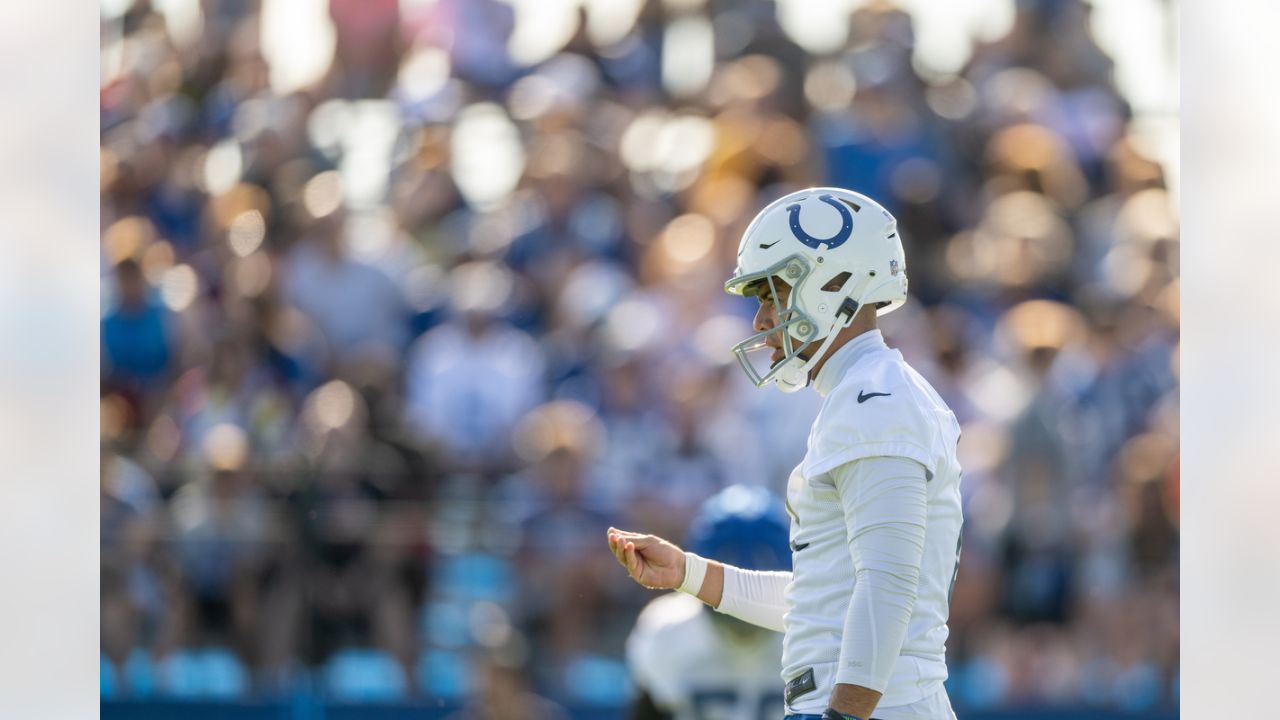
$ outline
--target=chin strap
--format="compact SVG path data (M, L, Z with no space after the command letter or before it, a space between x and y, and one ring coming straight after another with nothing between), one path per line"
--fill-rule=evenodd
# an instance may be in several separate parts
M862 306L861 300L869 294L874 289L879 290L878 285L873 288L867 288L859 297L859 301L854 301L851 297L847 297L842 301L840 309L836 314L836 319L829 327L823 342L810 358L794 368L785 368L780 371L777 379L779 383L785 382L792 391L797 390L808 385L810 381L808 369L823 358L838 334L839 330L849 326L853 321L858 311ZM846 320L840 321L841 316L846 316Z
M839 330L850 325L863 305L864 298L895 280L887 278L873 285L869 284L859 296L857 301L847 296L842 302L839 310L836 314L836 319L830 326L823 342L810 358L795 366L780 368L776 374L774 381L783 392L794 392L808 385L810 381L808 370L824 356L833 342ZM851 277L845 284L854 282ZM848 316L842 323L841 316Z
M798 383L801 388L809 383L809 368L818 362L826 353L838 334L838 330L848 326L852 322L853 315L850 315L848 320L842 323L838 320L831 325L824 340L815 353L801 365L794 369L798 375L805 380L803 383Z

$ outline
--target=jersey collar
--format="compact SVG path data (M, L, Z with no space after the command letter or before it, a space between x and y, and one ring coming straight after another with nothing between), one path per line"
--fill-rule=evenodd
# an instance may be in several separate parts
M847 370L861 357L877 349L887 348L880 330L875 329L860 334L830 355L815 379L813 385L814 389L824 398L837 386Z

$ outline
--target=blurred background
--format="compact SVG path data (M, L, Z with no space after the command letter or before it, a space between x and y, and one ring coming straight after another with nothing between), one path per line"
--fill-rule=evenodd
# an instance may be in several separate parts
M964 551L952 607L948 689L961 718L1175 718L1178 698L1178 430L1177 5L1171 0L730 0L103 0L101 7L101 692L103 717L478 718L544 717L625 718L632 691L623 644L649 594L618 569L602 538L609 524L682 539L699 502L733 481L780 491L803 451L817 396L754 390L727 349L748 334L753 301L722 294L741 232L759 207L793 189L826 183L875 196L899 217L915 297L881 323L888 340L937 387L963 424Z

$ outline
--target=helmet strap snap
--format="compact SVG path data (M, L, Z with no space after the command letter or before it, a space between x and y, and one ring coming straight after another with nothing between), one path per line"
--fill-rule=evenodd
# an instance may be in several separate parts
M846 326L853 321L860 306L852 297L848 297L843 300L836 316L846 315Z

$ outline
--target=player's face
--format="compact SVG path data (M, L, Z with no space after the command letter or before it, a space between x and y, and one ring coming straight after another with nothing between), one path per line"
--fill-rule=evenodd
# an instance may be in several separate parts
M772 287L766 282L759 283L756 289L756 297L760 304L753 321L754 330L761 333L779 325L780 309L787 307L791 286L775 277ZM765 344L772 349L770 364L775 365L785 357L780 333L772 333L764 337Z
M791 286L782 280L774 277L772 292L768 283L760 283L757 289L756 296L760 304L753 322L754 329L758 332L763 332L778 326L782 313L788 306ZM775 365L785 357L785 351L783 347L782 332L768 334L764 339L765 345L772 349L770 364ZM808 359L813 351L812 345L803 345L797 354L803 359Z

